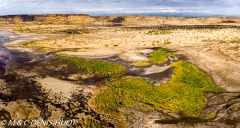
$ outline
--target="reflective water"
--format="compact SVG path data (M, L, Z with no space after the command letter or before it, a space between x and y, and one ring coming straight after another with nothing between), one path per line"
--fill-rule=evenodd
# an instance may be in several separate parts
M0 45L9 41L10 39L9 38L10 36L14 36L15 34L13 32L3 31L5 30L0 30Z
M10 57L11 56L8 50L0 46L0 75L2 75L6 72L5 68L6 64L6 62ZM1 30L0 31L0 45L9 41L9 36L16 35L12 32L9 32Z

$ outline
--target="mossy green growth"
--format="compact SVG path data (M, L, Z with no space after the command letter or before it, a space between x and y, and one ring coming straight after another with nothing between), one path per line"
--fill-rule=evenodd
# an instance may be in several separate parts
M139 78L129 77L122 77L120 78L113 78L106 82L106 84L107 88L101 92L95 97L94 101L95 109L99 112L103 114L114 114L119 108L126 107L140 107L138 103L144 102L148 103L155 102L150 100L157 98L156 99L158 98L153 95L156 94L154 87L149 83Z
M159 48L159 49L151 53L150 52L150 56L149 61L153 63L160 64L164 63L168 61L168 56L173 56L177 55L173 52L168 52L165 50L161 48Z
M126 70L122 65L114 64L102 61L94 60L86 60L82 58L72 57L57 57L51 60L52 63L61 64L65 64L70 65L77 66L80 73L92 73L97 75L100 77L116 77L124 75Z
M171 98L174 99L171 104L173 104L179 107L179 110L185 112L190 115L195 116L199 116L202 112L202 108L204 107L205 103L205 98L203 93L206 92L210 92L217 93L224 92L224 90L215 84L209 76L200 70L195 66L187 62L181 60L179 61L171 64L172 67L175 67L175 73L170 81L162 86L160 87L164 87L167 89L165 90L174 91L177 95Z
M164 109L176 113L182 112L189 116L196 117L200 116L203 112L202 108L204 107L205 103L205 98L203 93L206 91L217 93L224 92L224 90L215 85L212 81L210 77L200 70L195 66L187 62L179 61L174 63L170 66L175 67L175 73L172 78L168 83L158 86L154 86L142 79L133 77L129 77L113 78L106 82L106 89L105 89L95 96L93 101L94 105L94 109L98 112L104 114L109 114L113 115L122 108L126 108L126 109L134 107L140 110L146 110L150 109L160 110Z

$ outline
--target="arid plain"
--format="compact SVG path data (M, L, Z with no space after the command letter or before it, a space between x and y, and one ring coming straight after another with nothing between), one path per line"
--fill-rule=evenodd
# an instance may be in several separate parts
M218 17L200 18L156 17L132 16L124 16L94 17L86 15L49 15L35 16L29 16L1 17L1 30L15 33L5 37L7 42L2 45L10 56L6 63L6 72L0 77L2 89L0 93L0 107L14 119L56 119L60 117L66 119L73 118L78 120L78 127L180 127L240 127L240 98L240 27L240 19L231 17L225 18ZM21 94L17 90L22 90Z

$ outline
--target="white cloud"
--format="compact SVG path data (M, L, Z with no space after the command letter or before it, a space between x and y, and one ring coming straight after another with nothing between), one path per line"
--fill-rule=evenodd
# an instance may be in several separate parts
M179 12L186 13L222 13L231 14L235 13L240 12L240 0L0 0L0 15L10 14L29 13L37 14L42 13L77 13L96 12L103 11L101 12L123 13L121 12L134 13L149 13L153 12L158 13L181 13Z

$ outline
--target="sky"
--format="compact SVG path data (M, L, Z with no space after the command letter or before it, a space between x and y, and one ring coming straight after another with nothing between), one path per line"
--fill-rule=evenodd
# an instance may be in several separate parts
M195 14L199 14L214 15L219 14L229 16L240 16L240 0L0 0L0 15L25 14L83 14L96 15L129 14L129 15L134 14L152 13L157 14L163 14L163 13L167 14L178 13Z

